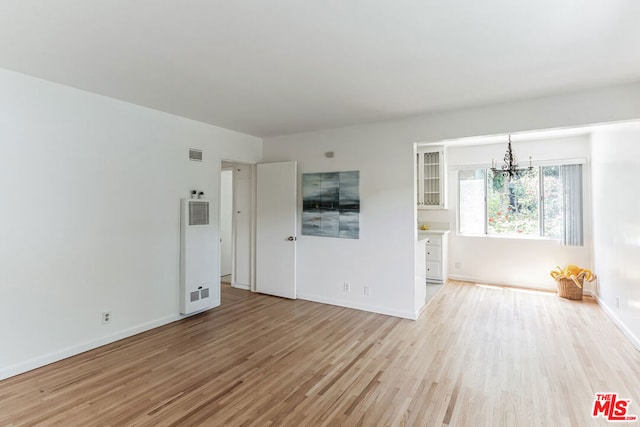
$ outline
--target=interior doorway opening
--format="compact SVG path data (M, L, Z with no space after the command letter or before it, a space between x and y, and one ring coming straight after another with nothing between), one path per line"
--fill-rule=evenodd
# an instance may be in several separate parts
M254 186L253 182L254 166L250 164L241 163L230 161L222 161L221 166L220 189L220 276L221 285L246 290L253 290L254 264L253 246L254 226L253 202L254 194Z
M223 167L221 171L220 188L220 279L223 284L231 284L232 267L233 243L232 237L233 225L233 169L230 167Z

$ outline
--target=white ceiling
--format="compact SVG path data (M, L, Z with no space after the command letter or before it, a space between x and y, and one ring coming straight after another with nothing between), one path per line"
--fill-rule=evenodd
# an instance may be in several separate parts
M611 84L640 80L640 0L490 0L480 1L458 0L253 0L165 0L1 0L0 5L0 67L24 73L230 129L263 137L403 117L441 110L526 98Z

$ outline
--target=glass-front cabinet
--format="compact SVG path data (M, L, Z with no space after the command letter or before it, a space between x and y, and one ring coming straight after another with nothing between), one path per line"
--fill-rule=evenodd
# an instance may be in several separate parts
M441 146L431 146L429 147L418 147L416 160L417 176L417 203L419 209L447 209L446 192L446 178L445 147Z

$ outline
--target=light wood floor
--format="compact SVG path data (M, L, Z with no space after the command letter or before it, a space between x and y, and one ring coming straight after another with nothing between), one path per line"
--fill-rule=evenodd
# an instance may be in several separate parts
M501 426L573 426L610 425L603 420L590 418L595 392L617 392L621 398L632 399L630 414L640 415L640 355L593 301L573 302L549 294L487 288L453 281L437 294L417 322L303 301L292 301L224 287L222 307L0 382L0 425L120 426L265 425L308 426L316 425Z

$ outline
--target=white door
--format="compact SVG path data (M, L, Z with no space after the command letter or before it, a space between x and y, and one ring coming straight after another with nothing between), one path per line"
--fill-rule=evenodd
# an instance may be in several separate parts
M256 291L262 293L289 298L296 298L296 195L297 167L295 162L280 162L278 163L266 163L257 165L256 197Z

